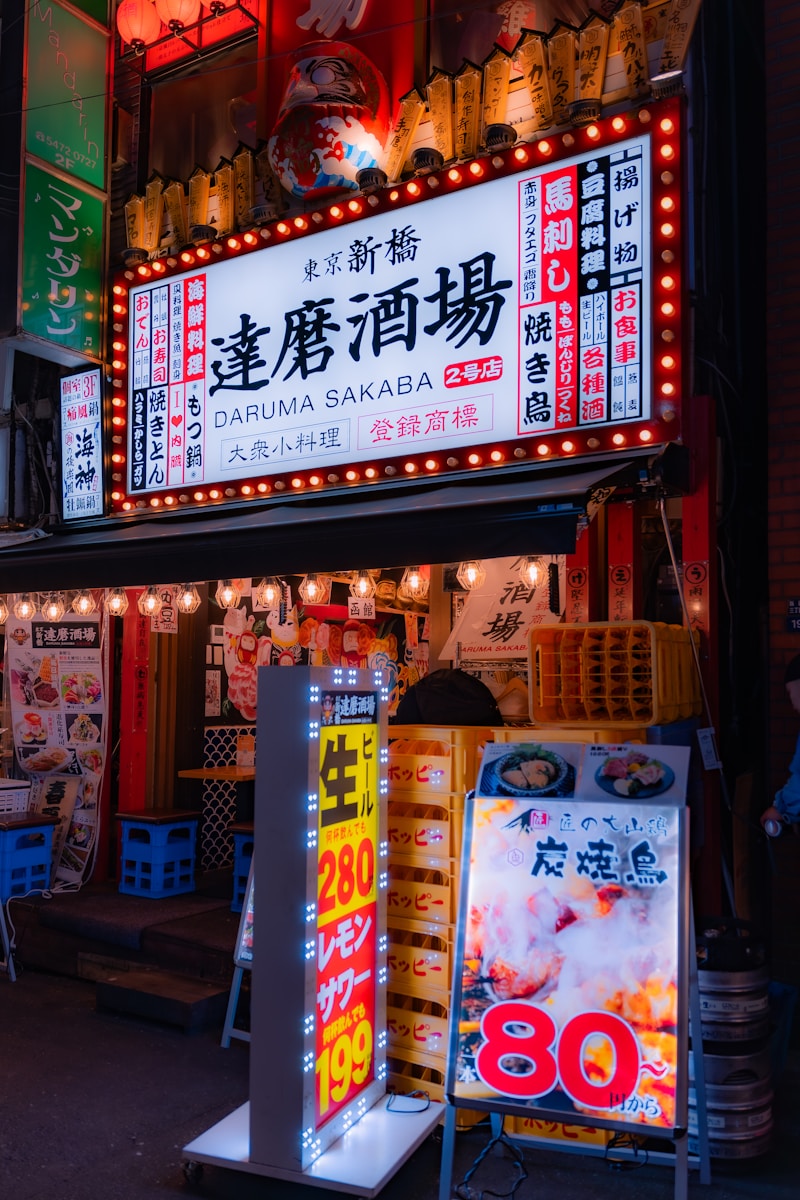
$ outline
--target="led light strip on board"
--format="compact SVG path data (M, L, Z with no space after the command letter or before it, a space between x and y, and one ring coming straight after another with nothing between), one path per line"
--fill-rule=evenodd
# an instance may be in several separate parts
M494 153L311 212L162 257L119 273L113 287L113 348L109 477L112 481L111 505L115 514L170 510L340 489L392 480L432 478L495 468L514 463L551 461L616 452L677 439L680 435L680 408L684 385L682 342L683 310L681 139L681 100L671 97L636 110ZM212 265L239 259L259 249L290 244L319 232L351 225L361 246L372 238L363 219L410 208L419 202L510 177L568 160L590 161L592 148L608 148L646 134L650 142L650 258L641 288L650 306L650 329L642 328L640 347L650 367L640 365L639 397L650 387L650 415L578 425L491 438L492 416L486 418L483 443L443 445L404 454L388 447L378 457L316 465L310 455L300 456L289 466L228 480L164 482L132 492L125 491L131 450L132 395L136 348L129 345L130 291L163 280L178 285ZM280 279L269 279L270 259L264 259L264 293L280 288ZM465 365L474 370L491 360L477 354ZM505 383L504 403L512 385Z

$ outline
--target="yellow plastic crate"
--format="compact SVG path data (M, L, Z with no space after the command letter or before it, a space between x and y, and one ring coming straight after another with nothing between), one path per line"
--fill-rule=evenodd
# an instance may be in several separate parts
M494 740L499 743L532 741L544 743L553 742L609 743L614 744L627 742L636 743L647 743L647 732L645 727L632 727L549 726L535 725L537 726L520 726L494 730Z
M613 1131L597 1128L593 1126L554 1121L537 1117L506 1116L503 1129L508 1135L520 1140L529 1139L536 1141L542 1140L557 1143L601 1146L605 1146L613 1135Z
M414 793L401 797L398 792L388 801L387 832L390 859L412 859L422 865L437 865L441 863L443 869L452 871L454 866L451 860L459 858L462 848L463 808L452 809L444 804L425 802L420 804Z
M386 1055L388 1089L402 1095L418 1089L427 1092L432 1102L442 1102L444 1098L445 1074L445 1063L437 1059L434 1065L424 1056L409 1050L393 1050Z
M447 871L419 867L415 865L400 864L395 861L389 864L389 883L386 893L387 920L391 922L396 918L402 918L433 923L437 925L450 925L454 924L457 899L457 886L454 877Z
M387 966L388 970L388 986L390 991L408 994L445 1003L449 1000L451 979L453 948L445 930L437 929L435 933L424 933L389 925L388 930Z
M444 1064L439 1060L416 1054L413 1051L398 1049L389 1051L387 1055L387 1085L389 1090L403 1095L415 1090L426 1091L432 1102L443 1103L445 1092L445 1075ZM468 1129L487 1118L486 1112L460 1108L456 1109L456 1125L458 1129ZM445 1122L443 1113L440 1124Z
M491 741L491 729L482 727L456 727L392 725L389 731L389 747L388 778L390 795L396 790L405 792L412 791L429 794L446 793L464 793L475 785L480 752L487 741Z
M448 1048L449 1024L446 1007L439 1003L418 997L397 994L387 996L386 1017L389 1053L410 1051L420 1055L430 1065L444 1065Z
M582 723L599 728L645 727L689 718L701 713L701 696L688 631L681 626L641 621L535 627L529 635L529 658L531 719L534 724L572 725Z

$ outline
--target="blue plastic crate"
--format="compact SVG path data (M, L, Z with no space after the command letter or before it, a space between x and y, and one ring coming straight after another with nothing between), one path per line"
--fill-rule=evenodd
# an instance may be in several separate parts
M247 830L232 830L234 845L233 886L233 897L231 905L231 912L241 912L243 908L254 844L252 827Z
M178 816L170 819L163 817L151 821L119 814L122 831L120 874L118 889L120 893L155 898L160 898L194 891L196 848L197 818Z
M29 819L16 828L12 820L4 821L0 829L0 901L4 902L13 896L21 896L30 892L45 891L50 885L53 826L53 819L47 819L40 825Z

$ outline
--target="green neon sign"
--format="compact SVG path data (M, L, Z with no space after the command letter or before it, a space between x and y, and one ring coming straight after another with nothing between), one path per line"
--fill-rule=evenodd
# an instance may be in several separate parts
M101 296L105 202L76 183L66 181L32 164L26 164L23 245L21 322L23 330L64 348L99 358L101 353Z

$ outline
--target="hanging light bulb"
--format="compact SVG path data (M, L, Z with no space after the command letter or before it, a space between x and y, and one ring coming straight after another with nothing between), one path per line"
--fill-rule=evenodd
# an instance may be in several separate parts
M225 609L235 608L239 604L240 598L240 591L231 579L224 579L219 581L215 594L216 601L220 608Z
M8 619L9 611L7 604L4 598L0 596L0 625L4 625Z
M280 580L276 577L270 576L262 579L256 590L256 601L261 608L270 609L278 608L282 597L282 586Z
M96 609L96 603L94 595L92 591L88 589L83 589L78 591L72 601L72 608L75 613L80 616L90 616Z
M414 599L422 599L428 594L428 580L424 576L419 566L414 565L406 568L402 577L400 587L410 596Z
M304 578L297 590L305 604L321 604L326 603L330 592L330 581L327 576L309 572Z
M156 586L151 585L138 597L137 606L139 613L143 616L157 617L160 613L163 602Z
M55 622L59 622L64 615L66 608L65 597L63 592L58 591L49 593L42 609L42 615L48 621Z
M532 588L536 587L541 582L542 576L542 566L539 557L529 555L522 558L520 563L519 576L523 583Z
M36 612L36 605L30 593L24 592L19 594L16 601L13 606L14 615L20 620L28 620L32 619Z
M461 563L457 571L456 576L459 583L464 589L469 591L480 589L485 581L486 573L480 561L476 560L468 560Z
M177 608L182 614L190 615L197 611L201 603L201 598L197 588L192 582L180 585L175 602Z
M127 612L129 605L128 595L123 587L116 587L107 591L105 597L105 609L108 614L114 616L122 616Z
M359 570L353 574L349 587L350 594L355 598L362 599L368 599L374 596L376 589L376 583L369 571L365 570Z

